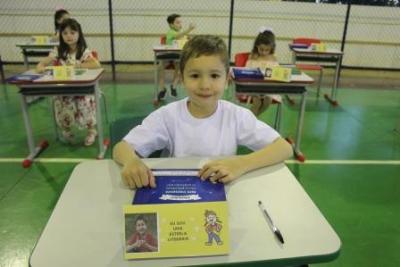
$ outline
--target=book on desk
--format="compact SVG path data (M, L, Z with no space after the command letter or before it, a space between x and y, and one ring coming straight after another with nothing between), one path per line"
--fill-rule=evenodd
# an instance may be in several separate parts
M6 80L7 83L15 84L22 83L31 82L44 76L43 74L38 74L31 72L33 73L24 73L15 75L8 78Z
M125 227L125 259L201 256L214 255L223 255L229 253L229 241L228 210L224 185L220 183L213 183L208 180L203 181L197 176L198 170L153 170L156 180L157 188L140 188L136 192L131 205L124 205ZM151 246L139 246L141 241L137 242L139 229L144 223L147 230L146 235L142 234L142 238L147 237L148 243L152 242Z
M265 68L258 68L236 67L232 67L232 75L235 80L260 80L273 81L286 82L290 82L293 74L298 73L298 69L294 67L280 66L269 66L267 64Z

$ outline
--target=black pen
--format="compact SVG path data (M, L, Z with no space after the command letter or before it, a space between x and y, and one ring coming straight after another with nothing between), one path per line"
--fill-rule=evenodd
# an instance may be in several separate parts
M271 229L279 241L283 244L284 242L283 236L282 235L278 228L275 226L272 220L264 206L262 202L260 201L258 201L259 206L262 211L265 215L267 219L268 223L271 228Z

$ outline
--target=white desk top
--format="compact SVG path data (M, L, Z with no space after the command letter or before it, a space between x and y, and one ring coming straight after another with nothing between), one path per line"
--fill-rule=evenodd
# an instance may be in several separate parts
M34 49L52 49L60 44L57 42L50 42L45 44L41 44L31 43L27 42L29 43L20 43L16 44L16 46L22 48L20 49L25 49L29 48Z
M327 48L326 51L316 51L311 49L311 47L307 48L299 48L291 47L291 51L292 50L296 53L314 54L329 55L341 55L344 53L338 49L332 48Z
M97 69L85 69L84 73L77 75L73 78L68 80L55 80L52 75L45 75L35 80L31 81L20 81L15 84L19 87L28 88L40 87L44 85L52 86L56 84L61 86L65 85L66 86L72 86L76 85L77 86L88 85L93 84L100 78L104 71L101 67ZM28 75L37 74L34 70L30 70L23 73Z
M182 50L182 49L175 46L169 45L157 45L153 46L153 51L156 52L173 52L171 51L177 52L181 52Z
M257 79L235 79L234 75L233 74L232 68L243 68L245 69L247 67L231 67L230 74L234 79L233 79L236 84L252 84L279 85L288 86L293 85L297 85L312 84L314 81L314 79L308 75L306 73L302 72L299 74L293 74L292 73L290 82L277 81L265 78L263 79L265 80Z
M282 164L254 171L245 175L226 188L229 207L229 217L231 241L231 253L225 256L198 257L127 261L123 259L123 217L122 206L131 202L133 193L122 184L119 167L111 160L81 162L74 170L31 256L30 263L32 267L61 266L164 266L198 265L252 261L269 261L271 266L284 263L293 264L305 262L319 262L332 260L338 256L341 244L340 240L318 209L286 166ZM161 159L145 159L151 168L198 168L207 161L193 158L173 159L159 158ZM285 239L285 244L281 245L275 238L257 204L259 200L263 202Z

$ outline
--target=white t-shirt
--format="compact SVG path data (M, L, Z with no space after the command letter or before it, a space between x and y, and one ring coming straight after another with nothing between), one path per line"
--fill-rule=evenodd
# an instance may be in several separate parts
M263 122L258 120L249 110L224 100L219 100L216 112L209 117L201 119L193 117L190 113L187 106L188 97L162 107L152 113L143 120L142 124L132 129L123 139L123 140L132 145L138 154L145 157L158 150L166 150L168 156L173 157L198 156L200 157L209 156L226 156L235 155L238 145L242 145L254 150L259 150L272 142L281 136L275 130Z

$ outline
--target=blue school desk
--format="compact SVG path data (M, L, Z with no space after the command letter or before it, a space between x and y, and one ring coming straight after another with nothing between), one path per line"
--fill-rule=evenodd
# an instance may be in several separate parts
M58 42L49 42L51 43L43 44L28 43L20 44L16 44L16 46L20 48L23 55L24 62L24 66L28 69L29 69L29 57L47 57L52 50L57 46L58 46Z
M81 75L76 75L73 79L67 80L56 80L50 75L44 75L37 79L29 81L27 80L16 80L8 81L12 84L14 84L18 87L21 98L21 105L29 150L30 153L24 161L23 164L24 167L29 167L35 157L39 154L48 146L48 142L46 140L42 141L36 146L33 136L32 127L29 115L27 99L28 97L53 96L69 96L94 95L96 104L96 114L98 137L98 158L103 158L109 143L109 140L104 140L103 133L102 120L100 104L100 96L99 81L104 71L105 70L101 69L86 69ZM32 70L25 73L26 75L32 74Z
M250 95L263 95L261 96L272 94L296 94L301 95L301 104L299 112L298 119L296 134L296 138L294 144L292 144L295 156L300 161L304 161L305 157L300 148L301 138L303 125L307 91L306 87L314 82L314 81L311 77L304 73L298 74L292 74L290 82L281 82L265 79L243 78L239 78L233 77L233 82L235 86L235 92L238 93Z
M329 48L325 51L314 51L310 48L301 48L293 46L289 44L289 47L292 52L292 63L297 64L303 62L314 62L324 67L327 64L334 64L335 68L334 80L330 96L328 94L324 94L325 99L333 105L336 106L338 105L337 98L337 94L339 79L340 66L343 55L343 52L337 49Z
M120 166L111 160L86 161L75 167L46 225L30 257L30 267L60 267L81 266L92 267L113 266L126 267L130 266L157 267L223 264L238 266L242 264L261 263L265 266L290 266L331 261L338 257L341 246L341 242L338 236L296 179L284 164L263 168L248 173L226 186L229 213L230 251L229 255L217 256L136 260L124 260L124 218L122 206L131 203L134 193L123 185L120 174ZM208 159L206 158L160 158L156 159L144 159L148 167L160 169L183 168L200 168ZM286 240L283 246L274 236L258 206L258 201L262 201Z

